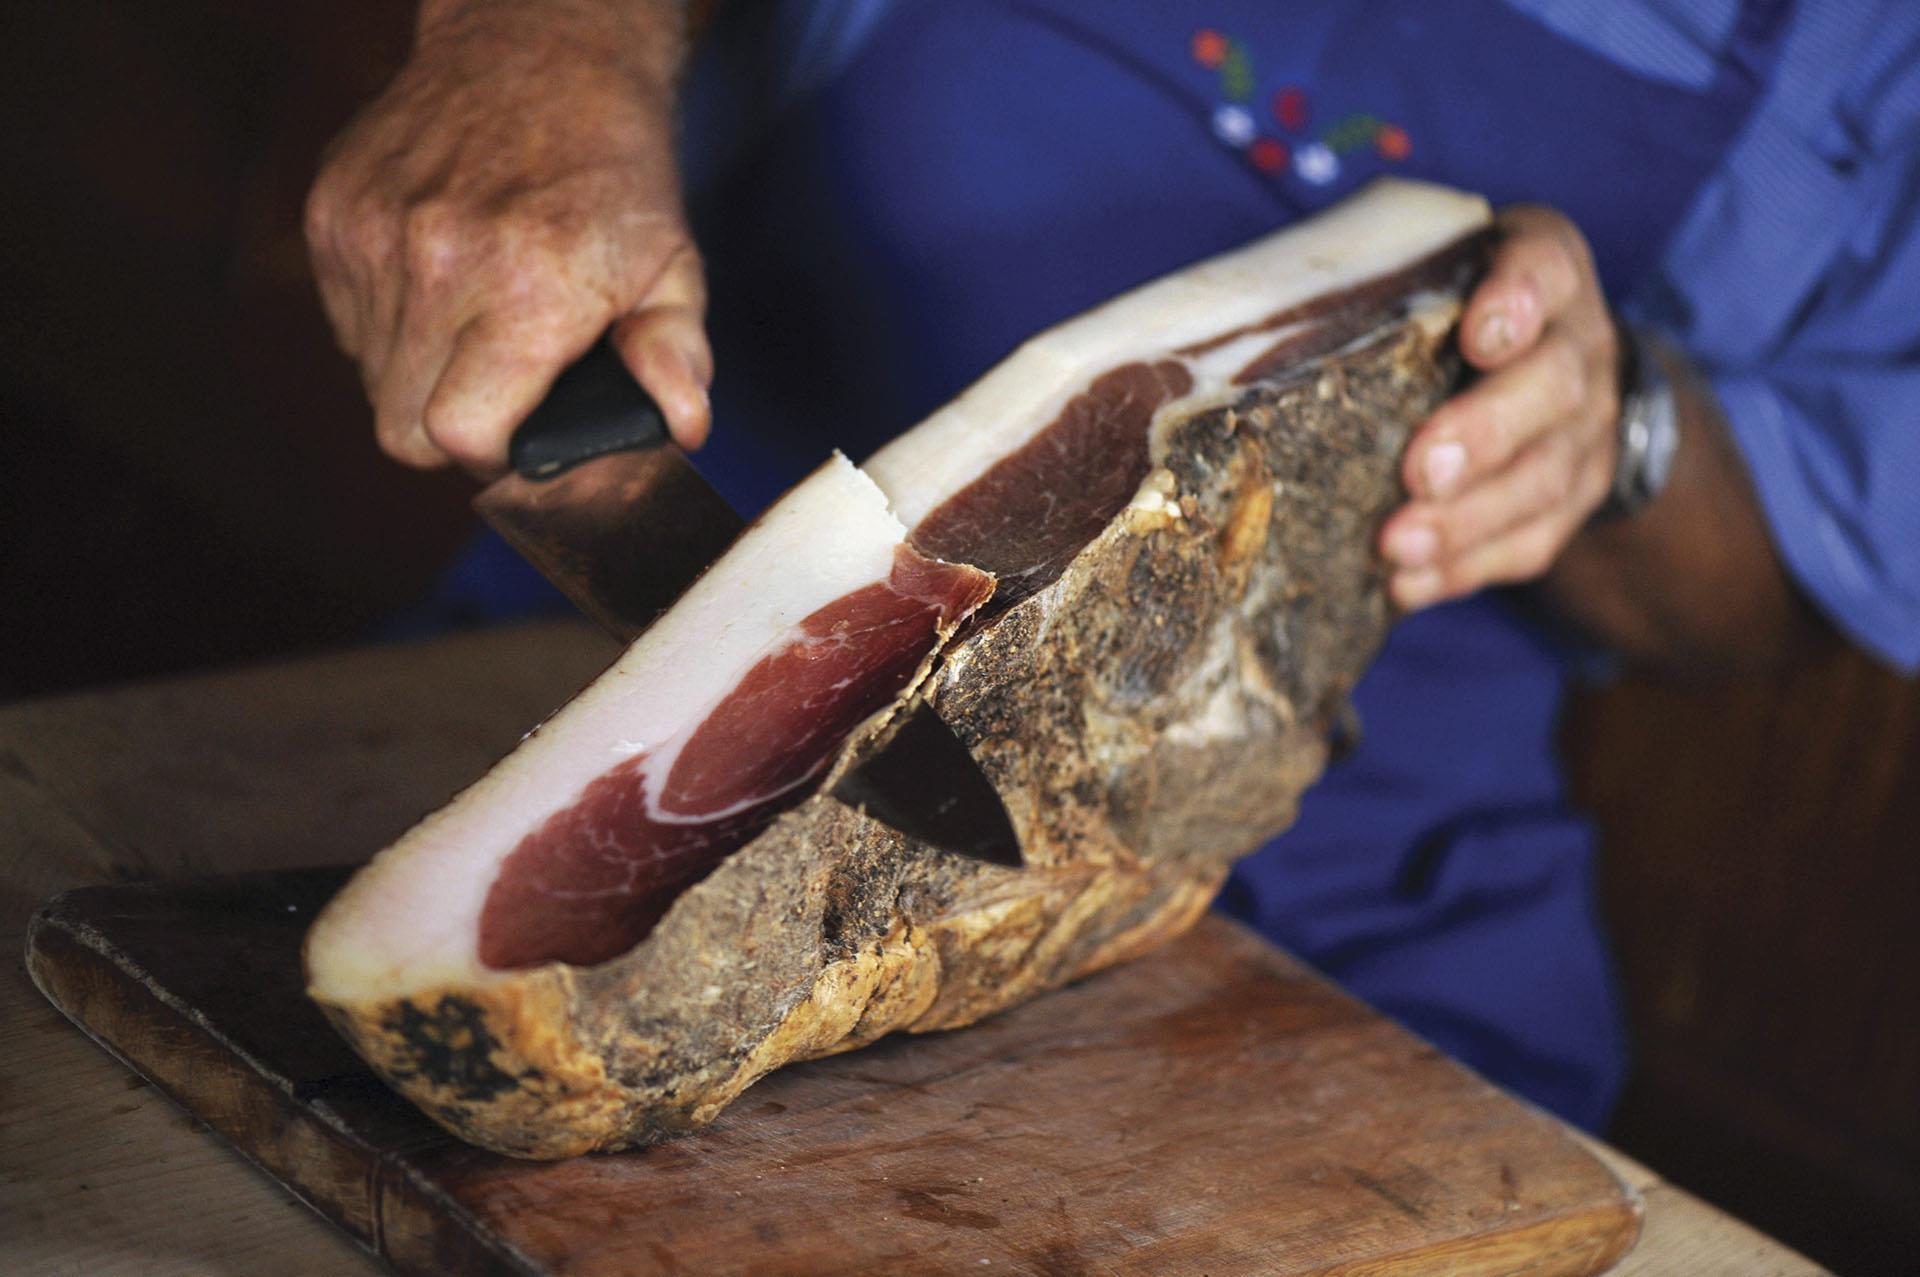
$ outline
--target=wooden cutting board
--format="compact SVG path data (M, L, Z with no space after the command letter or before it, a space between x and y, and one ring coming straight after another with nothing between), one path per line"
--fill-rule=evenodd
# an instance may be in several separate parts
M364 1069L300 993L298 942L316 910L344 879L333 869L71 890L35 915L26 959L37 986L79 1026L403 1273L720 1273L1583 1274L1605 1270L1635 1239L1639 1200L1550 1119L1512 1100L1235 925L1213 917L1171 948L960 1032L890 1039L856 1053L786 1069L755 1086L707 1132L652 1150L545 1164L508 1160L463 1145L420 1116Z

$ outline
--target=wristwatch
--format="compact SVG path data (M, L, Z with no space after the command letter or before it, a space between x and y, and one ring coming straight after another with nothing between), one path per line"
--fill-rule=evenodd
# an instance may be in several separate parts
M1664 489L1670 477L1679 441L1678 409L1674 389L1655 352L1653 341L1625 322L1615 318L1621 353L1620 410L1618 424L1618 455L1610 492L1593 516L1596 521L1625 518L1639 513Z

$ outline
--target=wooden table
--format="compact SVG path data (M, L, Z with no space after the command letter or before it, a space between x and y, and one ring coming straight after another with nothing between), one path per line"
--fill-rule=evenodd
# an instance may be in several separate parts
M375 1261L88 1041L34 991L18 958L32 907L57 890L86 883L322 863L383 845L420 816L421 795L450 794L505 751L524 729L567 695L611 655L605 640L582 625L561 622L410 646L355 651L262 668L0 708L0 944L9 956L0 984L0 1272L77 1274L274 1272L279 1277L380 1271ZM1798 1277L1821 1269L1602 1145L1594 1149L1645 1197L1643 1239L1618 1273Z

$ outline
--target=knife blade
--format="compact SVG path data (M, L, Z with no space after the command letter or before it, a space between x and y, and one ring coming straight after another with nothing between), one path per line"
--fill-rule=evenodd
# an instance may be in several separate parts
M1009 868L1021 868L1024 862L1019 839L999 794L965 744L925 701L917 701L892 725L878 748L839 779L831 792L838 799L908 836L927 842L942 850Z
M560 374L545 399L516 430L508 448L511 472L483 489L472 502L477 513L590 618L624 643L635 639L729 547L745 523L671 440L659 406L635 380L610 344L603 342ZM924 702L916 702L875 749L836 783L834 795L902 833L945 851L1013 868L1022 865L1019 843L1004 804L968 748Z

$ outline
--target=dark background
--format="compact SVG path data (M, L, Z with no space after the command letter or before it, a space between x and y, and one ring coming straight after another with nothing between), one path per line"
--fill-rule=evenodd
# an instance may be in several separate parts
M337 0L324 6L35 0L0 15L0 172L0 431L0 701L367 640L383 619L421 594L471 531L465 479L409 473L379 456L355 373L332 346L311 288L299 225L304 192L325 141L400 63L410 31L410 6L390 0ZM1920 1248L1920 690L1836 646L1789 675L1705 688L1636 681L1580 697L1565 734L1578 789L1606 832L1603 892L1630 992L1637 1068L1610 1138L1669 1177L1845 1273L1911 1273Z

